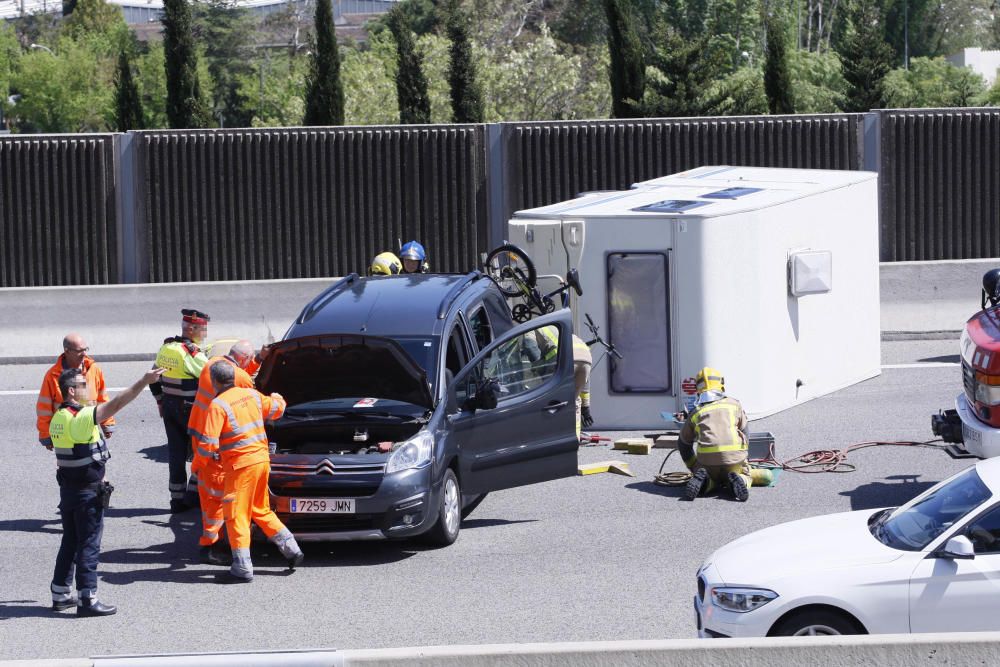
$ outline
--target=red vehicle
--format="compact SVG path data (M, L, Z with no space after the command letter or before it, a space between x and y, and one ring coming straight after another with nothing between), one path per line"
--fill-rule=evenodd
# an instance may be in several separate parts
M962 333L960 345L963 386L963 393L956 398L956 409L944 411L932 417L932 431L946 442L959 443L971 454L984 458L1000 455L1000 269L993 269L984 275L980 310L968 320Z

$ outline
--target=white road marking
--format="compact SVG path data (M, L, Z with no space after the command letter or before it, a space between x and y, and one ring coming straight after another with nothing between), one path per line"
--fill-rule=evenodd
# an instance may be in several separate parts
M960 363L956 362L919 362L921 363L899 364L886 364L881 366L882 370L889 369L901 369L924 368L950 368L960 366Z
M0 396L10 396L33 395L37 395L39 390L0 390ZM117 393L125 390L128 387L121 387L119 388L106 388L106 391L113 393ZM144 391L148 390L148 387L143 389Z

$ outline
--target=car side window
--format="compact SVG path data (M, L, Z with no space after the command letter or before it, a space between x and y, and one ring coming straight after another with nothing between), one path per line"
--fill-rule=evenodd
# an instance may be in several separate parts
M986 514L975 521L965 530L965 534L973 544L975 554L995 554L1000 553L1000 507L995 507Z
M468 320L472 333L477 345L477 349L481 350L488 346L493 340L493 334L489 318L485 308L481 305L474 309Z
M499 392L498 400L503 400L530 391L543 384L556 373L560 351L558 344L558 327L550 325L533 329L502 344L481 361L480 377L497 380Z
M462 369L467 364L470 359L461 322L456 322L452 329L448 338L445 363L446 373L446 384L450 383L450 379Z

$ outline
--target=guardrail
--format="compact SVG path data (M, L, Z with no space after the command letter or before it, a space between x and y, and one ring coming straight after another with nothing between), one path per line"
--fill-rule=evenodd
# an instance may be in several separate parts
M745 667L773 667L783 665L823 665L832 667L866 665L993 665L1000 650L1000 633L939 633L934 634L696 640L653 640L441 646L387 649L317 650L278 652L97 657L88 659L43 661L49 667L439 667L550 667L554 665L572 665L576 667L649 667L665 665L684 665L688 667L716 667L722 663ZM0 661L0 667L41 667L42 661Z

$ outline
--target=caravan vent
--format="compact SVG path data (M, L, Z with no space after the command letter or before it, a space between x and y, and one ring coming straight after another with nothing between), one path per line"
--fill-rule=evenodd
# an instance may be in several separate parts
M711 202L692 200L663 200L665 201L656 202L633 209L634 211L664 213L673 213L684 212L710 204Z
M703 195L702 196L706 198L732 200L751 194L762 191L762 188L740 187L731 187Z

